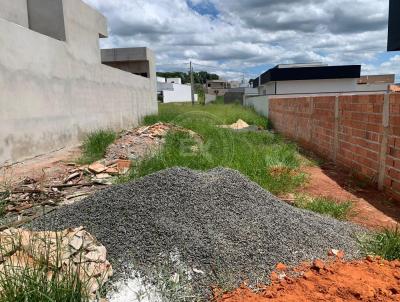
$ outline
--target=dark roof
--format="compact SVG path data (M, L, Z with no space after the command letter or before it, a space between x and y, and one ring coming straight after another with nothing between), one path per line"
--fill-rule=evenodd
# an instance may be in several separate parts
M399 19L400 13L400 1L398 0L390 0L389 20L388 39L388 51L400 51L400 17Z
M280 65L278 65L273 68L269 70L261 75L261 85L272 81L306 80L327 79L360 78L361 74L361 65L330 66L320 65L322 66L296 67L297 66L291 67L280 68ZM259 81L259 77L253 81L253 87L258 87Z

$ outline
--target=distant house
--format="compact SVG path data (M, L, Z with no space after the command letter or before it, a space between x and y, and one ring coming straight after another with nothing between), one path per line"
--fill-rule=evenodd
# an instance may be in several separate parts
M361 77L361 65L329 66L324 64L316 63L314 64L284 64L278 65L259 76L257 79L252 80L253 87L258 89L259 95L307 94L334 93L372 91L387 91L388 85L394 83L394 75Z
M169 78L157 77L157 90L159 101L164 103L187 102L191 102L191 86L189 85L181 84L181 78ZM198 101L198 96L199 95L195 94L195 101Z
M180 78L167 78L165 79L167 83L182 84L182 79Z
M206 90L207 94L221 96L225 95L226 91L230 88L230 84L227 81L223 80L208 80L206 83Z
M156 76L155 65L151 63L155 62L155 57L153 52L149 49L145 47L138 47L136 48L125 48L105 49L101 49L101 59L102 63L111 67L116 68L121 70L147 78L151 78L155 87L155 78Z
M225 104L238 103L243 105L246 97L258 96L258 90L257 88L243 87L239 87L237 88L232 88L227 90L224 97L224 102Z
M237 81L230 81L229 84L230 88L240 88L241 86L241 82Z
M400 17L399 19L400 13L400 1L398 0L390 0L389 17L388 43L388 51L400 51Z

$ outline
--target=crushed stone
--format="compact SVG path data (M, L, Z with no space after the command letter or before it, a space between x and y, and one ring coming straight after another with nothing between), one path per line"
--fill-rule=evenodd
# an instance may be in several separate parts
M351 224L293 207L283 202L235 170L219 168L204 172L195 171L184 168L171 168L142 178L136 181L102 190L79 202L59 209L35 221L32 227L41 229L45 228L61 229L83 225L92 234L107 248L109 259L116 273L129 273L130 265L134 265L135 269L148 276L164 261L162 256L177 252L185 266L193 270L192 281L196 291L204 295L209 294L210 285L226 282L234 286L246 280L251 283L256 283L273 271L276 264L280 262L290 265L296 265L304 261L319 258L324 259L330 249L343 250L348 258L360 257L359 248L355 234L362 230Z

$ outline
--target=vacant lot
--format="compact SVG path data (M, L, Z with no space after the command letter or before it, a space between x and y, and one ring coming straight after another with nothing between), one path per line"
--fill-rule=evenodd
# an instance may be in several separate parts
M300 172L300 168L304 160L298 152L296 145L288 142L278 136L267 131L268 121L251 110L238 105L214 105L202 106L168 104L160 106L159 115L146 117L145 123L150 125L160 121L176 124L194 131L200 135L203 140L200 144L192 139L187 133L177 132L172 132L167 136L165 148L157 155L139 163L133 168L129 178L137 178L166 168L178 166L199 170L206 170L220 166L235 169L246 175L264 188L275 194L290 192L306 182L307 178L305 174ZM240 118L249 124L259 126L259 131L234 131L217 126L235 123Z
M109 293L112 301L125 301L129 297L135 301L156 301L147 298L155 293L161 301L201 301L211 294L210 287L217 288L223 293L233 289L245 280L251 285L269 282L277 263L294 266L305 260L326 259L328 254L335 255L343 252L349 259L371 254L390 260L399 258L400 237L398 228L376 233L366 233L364 229L340 220L352 220L375 227L395 216L391 205L384 198L380 209L361 196L374 192L380 198L386 197L366 184L361 183L325 163L315 164L300 153L298 146L269 130L268 120L241 106L216 104L206 106L169 104L160 106L160 114L144 118L144 126L117 134L106 129L89 134L78 155L79 161L71 163L71 156L61 165L65 172L54 179L62 184L40 185L44 181L25 177L22 188L10 189L27 198L25 203L32 204L31 195L23 193L27 190L46 193L57 185L60 200L68 197L67 188L86 186L94 191L76 192L71 196L92 195L82 201L75 200L68 206L62 207L35 220L31 225L43 229L61 230L82 225L107 248L107 257L113 266L118 289ZM118 160L133 163L129 171L129 165L119 174ZM318 277L326 271L312 266L305 268ZM229 127L232 123L243 125L246 121L250 126L240 130ZM158 146L147 153L143 151L145 143ZM353 284L354 277L351 272L345 276L348 283ZM229 294L221 296L224 301L237 298ZM21 284L31 284L29 274ZM107 189L102 190L104 184L100 176L105 177ZM396 300L398 294L387 292L389 296ZM13 285L10 290L26 293ZM112 185L116 182L128 182L122 185ZM267 192L267 190L282 198L277 198ZM284 203L281 199L291 203L296 207ZM60 159L54 165L60 168ZM80 164L95 162L89 166ZM3 283L11 278L5 276ZM249 296L254 294L244 289ZM40 279L44 285L47 279ZM317 279L316 284L325 280Z

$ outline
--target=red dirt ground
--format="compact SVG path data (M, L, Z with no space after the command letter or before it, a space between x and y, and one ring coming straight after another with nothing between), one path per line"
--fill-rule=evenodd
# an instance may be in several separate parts
M350 220L356 223L361 224L370 228L389 227L395 227L400 221L400 202L393 201L390 197L371 186L362 184L354 179L346 172L331 164L324 164L320 167L306 167L305 172L309 173L311 178L309 184L299 191L314 197L322 196L327 197L331 197L339 201L352 201L354 205L354 210L355 214Z
M355 206L355 215L350 219L354 222L371 228L388 227L393 227L400 222L400 202L392 201L388 196L372 187L362 187L344 171L331 164L324 164L320 167L307 167L304 171L310 174L310 183L298 191L315 197L319 196L332 197L340 201L352 201ZM0 169L0 182L16 181L28 177L38 180L42 180L61 177L69 167L65 163L73 161L80 155L79 148L73 147L51 153L17 164L5 169Z
M20 162L13 165L2 167L0 165L0 182L12 183L16 183L27 177L34 179L37 181L45 181L51 179L56 179L66 174L66 171L71 168L66 164L69 162L74 162L80 155L80 147L69 147L53 152Z
M245 286L234 291L215 298L216 302L264 302L268 301L281 302L312 302L316 301L337 302L356 302L400 301L400 261L389 262L384 260L369 259L361 261L345 262L337 260L330 264L323 264L322 270L313 265L303 266L297 270L301 270L301 276L296 278L286 277L279 281L272 282L272 285L262 288L257 294ZM271 279L276 278L276 273L272 273Z

